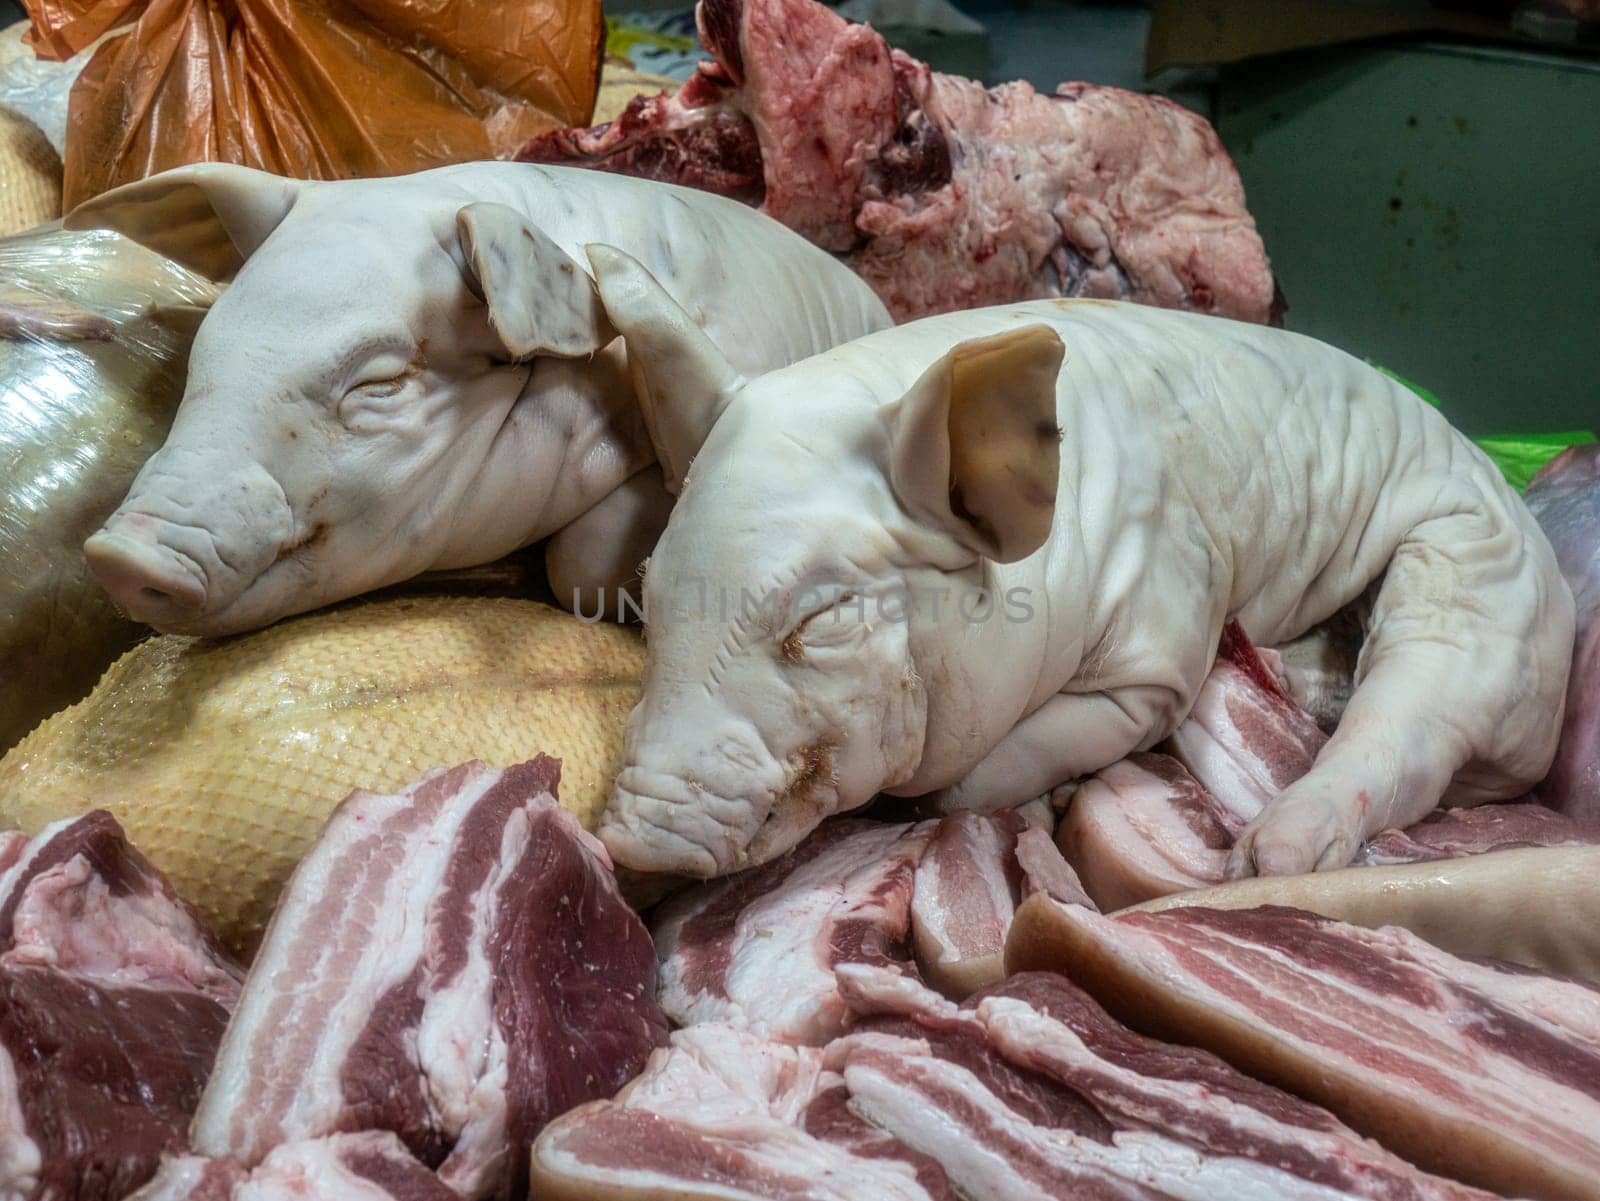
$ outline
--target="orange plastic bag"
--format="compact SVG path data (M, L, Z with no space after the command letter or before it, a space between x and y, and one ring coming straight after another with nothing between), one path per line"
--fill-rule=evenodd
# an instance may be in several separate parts
M34 47L42 57L64 60L110 29L133 22L98 48L73 87L69 105L64 200L68 208L111 187L194 161L226 161L293 177L324 179L386 175L511 153L538 132L588 122L597 86L604 33L598 0L127 0L24 0L32 21Z

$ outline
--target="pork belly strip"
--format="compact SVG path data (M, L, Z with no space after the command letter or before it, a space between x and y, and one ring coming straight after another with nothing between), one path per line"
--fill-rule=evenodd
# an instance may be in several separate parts
M1530 802L1510 802L1473 807L1436 810L1411 828L1382 830L1356 855L1355 865L1375 865L1433 861L1532 847L1570 847L1600 844L1600 823L1579 822L1541 804Z
M588 130L557 131L533 140L518 155L525 161L582 165L714 190L750 202L849 263L875 289L898 321L960 308L1056 296L1122 298L1263 322L1276 315L1275 285L1236 170L1207 121L1163 99L1084 83L1063 84L1055 95L1041 95L1023 82L987 89L970 80L938 73L887 44L870 26L852 24L815 0L702 0L696 12L702 42L717 62L705 65L675 96L637 97L617 121Z
M860 1031L829 1047L827 1065L838 1069L859 1042L893 1054L885 1035L919 1044L914 1053L950 1061L971 1075L1007 1109L1030 1125L1097 1144L1087 1148L1058 1138L1062 1154L1081 1167L1096 1164L1105 1181L1150 1185L1156 1195L1207 1197L1206 1188L1238 1188L1239 1195L1410 1198L1414 1201L1489 1201L1489 1194L1422 1172L1341 1124L1331 1113L1243 1074L1209 1053L1142 1037L1114 1020L1097 1003L1063 976L1042 972L1017 974L956 1008L914 985L863 969L842 969L844 991L861 1015ZM1010 1122L999 1124L1026 1142L1033 1137Z
M848 1109L841 1078L823 1069L821 1050L773 1043L731 1026L709 1023L676 1033L670 1047L655 1053L644 1072L614 1099L583 1106L548 1126L532 1154L534 1196L552 1201L686 1201L693 1198L775 1201L958 1201L936 1163L905 1148L864 1123Z
M1063 901L1089 902L1081 885L1045 830L1031 826L1015 811L1002 811L991 814L955 813L941 819L916 868L911 905L911 920L915 952L923 978L944 994L959 999L1002 978L1004 941L1017 906L1028 896L1041 890Z
M661 965L661 1005L677 1023L729 1022L776 1041L821 1044L841 1031L847 1010L835 987L834 968L845 962L896 964L911 972L910 913L915 869L938 823L900 824L849 820L827 823L794 850L772 862L720 881L692 887L662 906L651 926Z
M553 799L560 767L544 756L501 772L476 761L432 774L396 796L356 792L342 803L287 885L224 1041L192 1129L195 1150L254 1168L276 1146L343 1131L390 1130L449 1186L466 1197L521 1195L527 1148L548 1119L583 1101L611 1094L636 1072L667 1031L654 999L655 960L646 931L618 893L605 852Z
M1111 918L1041 899L1025 906L1013 928L1006 961L1011 970L1066 969L1117 1016L1139 1027L1213 1050L1243 1070L1314 1100L1413 1162L1504 1194L1565 1201L1600 1196L1600 989L1499 964L1458 959L1395 927L1371 931L1281 907L1231 911L1183 907Z
M1550 973L1600 980L1600 846L1511 849L1457 859L1342 869L1295 877L1253 878L1155 899L1137 906L1143 912L1190 906L1219 909L1250 909L1271 905L1288 906L1364 927L1400 926L1456 955L1494 958Z
M288 1143L273 1149L255 1169L246 1169L236 1161L183 1156L166 1159L154 1178L134 1196L133 1201L275 1201L279 1198L293 1198L297 1201L459 1201L459 1196L439 1181L436 1175L417 1161L393 1133L369 1131Z
M19 1201L116 1201L150 1178L162 1154L183 1150L185 1131L214 1058L242 973L148 861L128 844L118 823L104 810L55 823L33 838L0 835L0 1195Z

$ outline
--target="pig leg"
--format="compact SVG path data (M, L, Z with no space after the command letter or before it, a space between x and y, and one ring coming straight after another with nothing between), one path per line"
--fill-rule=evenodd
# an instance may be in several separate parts
M1171 687L1156 685L1127 685L1103 692L1078 694L1058 693L1017 724L959 783L935 793L933 798L942 812L968 811L987 812L1020 805L1070 780L1114 763L1166 735L1183 709Z
M588 511L552 535L546 547L546 571L557 603L587 617L602 613L618 622L638 612L641 565L653 550L670 514L672 499L663 484L660 469L653 466L631 477ZM634 605L628 609L621 597L625 592Z
M1433 519L1416 527L1397 550L1377 599L1370 634L1360 656L1354 692L1337 730L1308 774L1282 792L1246 827L1230 858L1229 875L1286 875L1345 866L1362 843L1379 829L1416 823L1441 802L1472 804L1519 795L1543 775L1555 748L1550 713L1559 711L1565 676L1559 648L1571 639L1572 605L1553 576L1548 547L1517 524L1492 513L1469 511Z

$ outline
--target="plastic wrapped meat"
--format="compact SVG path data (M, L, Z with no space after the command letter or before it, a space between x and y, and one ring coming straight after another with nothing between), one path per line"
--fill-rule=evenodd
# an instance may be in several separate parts
M182 394L190 339L220 288L115 233L46 231L0 241L0 564L0 680L29 682L0 689L0 751L14 743L47 715L83 696L114 658L133 644L142 628L122 618L87 571L80 545L119 504L141 465L164 440Z

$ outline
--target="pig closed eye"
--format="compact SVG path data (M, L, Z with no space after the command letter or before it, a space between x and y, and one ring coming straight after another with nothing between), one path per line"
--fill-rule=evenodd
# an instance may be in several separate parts
M867 629L858 599L854 595L846 594L833 604L810 615L797 625L783 640L781 645L784 658L796 663L809 651L824 651L853 648L866 638Z

